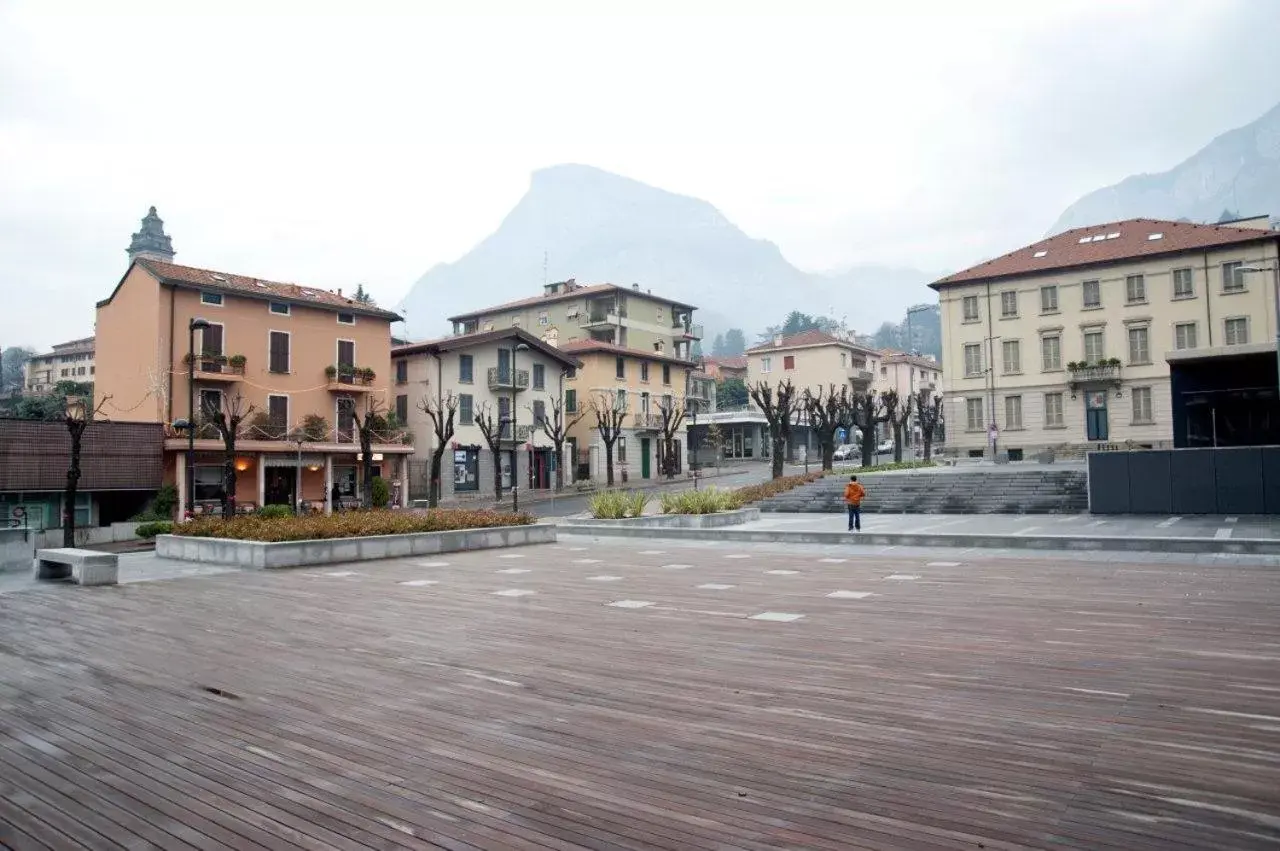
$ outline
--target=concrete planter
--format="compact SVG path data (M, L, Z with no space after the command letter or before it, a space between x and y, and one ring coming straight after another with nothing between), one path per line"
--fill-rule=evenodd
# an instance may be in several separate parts
M0 532L0 572L7 571L29 571L36 546L35 537L40 533L20 528L15 529L3 528Z
M653 515L636 518L614 519L590 519L577 521L574 525L622 528L687 528L698 529L717 528L738 525L760 519L760 509L754 506L738 510L698 515L683 514Z
M556 541L556 526L549 524L461 530L441 532L284 542L263 542L164 535L156 536L156 553L158 557L197 562L263 569L272 569L344 563L546 543Z

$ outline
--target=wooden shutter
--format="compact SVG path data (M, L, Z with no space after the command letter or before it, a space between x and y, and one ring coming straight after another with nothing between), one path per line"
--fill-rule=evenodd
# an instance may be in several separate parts
M284 396L273 395L268 397L268 415L272 429L283 433L288 427L288 398Z
M289 335L284 332L270 331L269 351L270 359L269 370L274 373L287 373L289 369Z
M209 355L219 355L223 354L223 326L215 324L211 324L202 331L202 354Z

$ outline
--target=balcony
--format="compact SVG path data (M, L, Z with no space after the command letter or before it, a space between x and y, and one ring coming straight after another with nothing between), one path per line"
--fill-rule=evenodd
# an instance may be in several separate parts
M531 441L534 436L540 432L540 428L532 425L517 424L515 428L515 443L525 443ZM501 427L500 434L500 440L505 443L512 443L511 434L511 424L508 422L504 422Z
M871 371L860 369L855 369L850 371L850 381L856 387L861 387L868 386L874 381L874 375Z
M593 310L587 312L582 319L580 323L580 327L588 330L596 328L601 328L617 326L621 324L621 317L615 310Z
M490 367L487 371L487 386L492 390L521 391L528 389L529 383L529 371L505 369L498 367Z
M676 323L673 327L678 333L678 335L690 340L702 340L704 337L704 329L702 325L689 323Z
M1080 362L1072 362L1067 364L1068 385L1074 399L1077 389L1092 387L1121 387L1121 364L1117 358L1091 364Z
M226 383L238 382L243 379L245 372L246 359L241 355L228 357L220 354L205 354L196 356L193 376L196 381ZM184 362L190 364L190 358L184 358Z
M325 368L325 373L328 389L333 392L344 393L366 393L372 391L376 373L370 368L341 364L336 366L331 365Z
M645 413L638 413L633 416L633 429L641 430L661 431L663 421L661 414Z

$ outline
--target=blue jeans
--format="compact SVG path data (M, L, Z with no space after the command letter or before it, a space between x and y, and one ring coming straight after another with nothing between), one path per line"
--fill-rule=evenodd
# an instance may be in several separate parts
M848 530L860 530L860 505L847 505L848 513Z

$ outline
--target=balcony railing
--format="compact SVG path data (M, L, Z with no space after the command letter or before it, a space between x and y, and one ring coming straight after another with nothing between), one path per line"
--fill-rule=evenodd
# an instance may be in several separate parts
M702 340L704 336L704 328L701 324L683 323L676 323L673 327L682 332L683 336L695 340Z
M204 354L195 356L193 372L202 378L209 379L214 376L218 376L228 380L235 380L245 374L246 359L242 356L238 355L230 357L220 354ZM190 358L184 358L185 362L190 363Z
M325 373L330 389L353 390L372 387L376 375L372 369L341 364L333 366L326 367Z
M487 382L490 390L505 389L526 390L529 385L529 370L518 370L504 369L500 367L490 367L487 371Z
M871 371L859 369L855 369L851 371L851 380L855 383L871 383L874 379L874 375Z
M1104 362L1095 364L1077 363L1068 363L1067 368L1068 384L1073 394L1078 388L1090 385L1117 386L1121 385L1121 365L1117 362Z
M662 416L659 414L647 413L639 413L634 415L633 422L633 427L637 429L650 430L661 430L662 426Z

